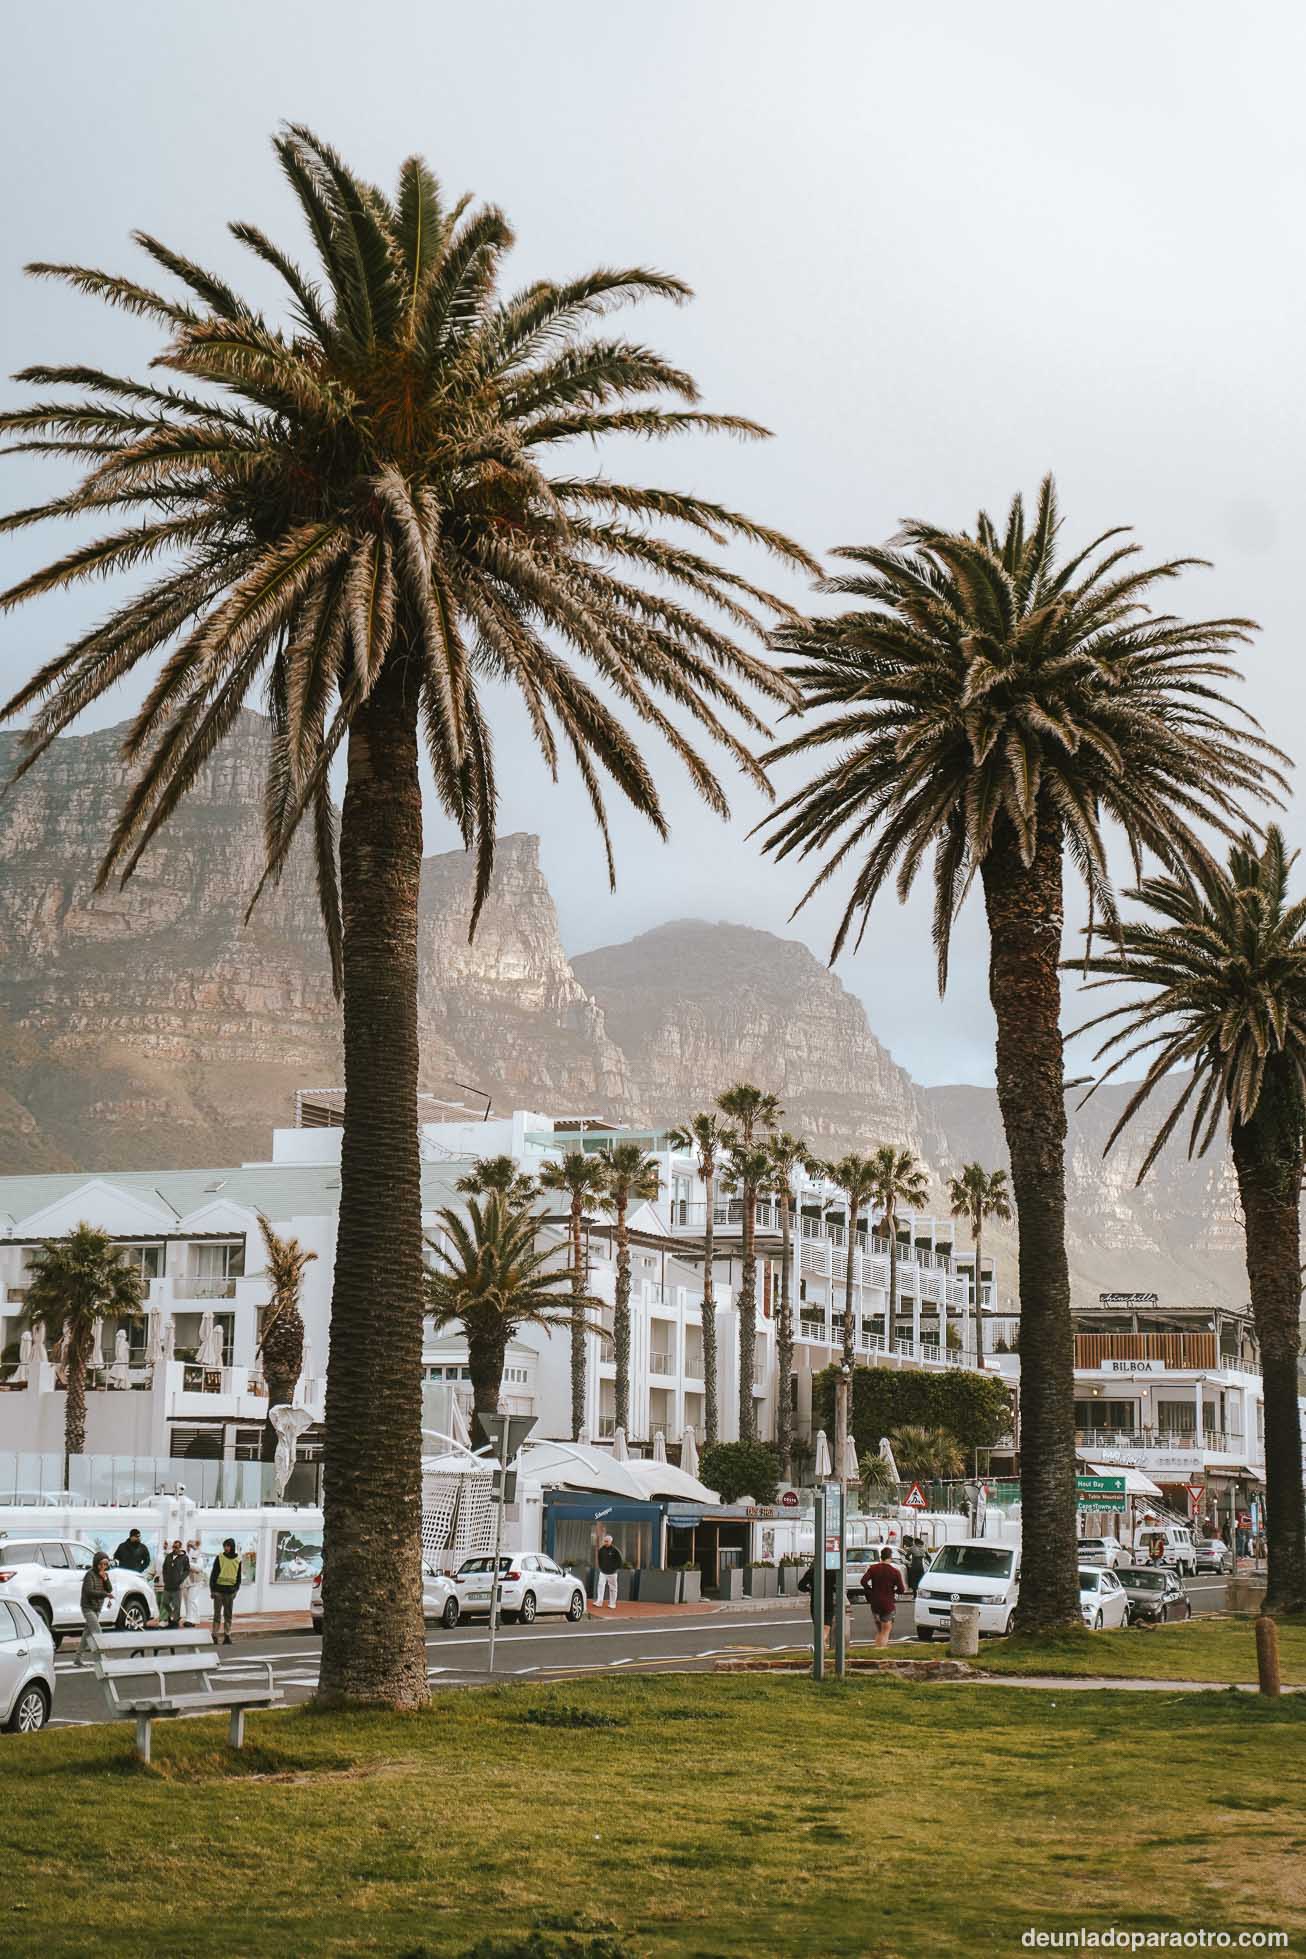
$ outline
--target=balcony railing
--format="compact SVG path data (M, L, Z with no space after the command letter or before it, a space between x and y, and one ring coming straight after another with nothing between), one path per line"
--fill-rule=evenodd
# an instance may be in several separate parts
M1216 1334L1212 1332L1166 1332L1132 1333L1088 1332L1075 1335L1075 1367L1086 1370L1106 1368L1109 1364L1136 1361L1158 1362L1167 1368L1189 1371L1215 1371L1219 1363Z
M1207 1452L1221 1454L1241 1454L1246 1446L1245 1437L1211 1428L1204 1429L1200 1438L1193 1431L1173 1431L1147 1428L1135 1430L1075 1430L1076 1446L1081 1449L1122 1450L1168 1452Z
M670 1352L657 1350L650 1350L649 1357L649 1368L651 1373L662 1375L672 1375L676 1372L674 1355Z
M183 1277L172 1280L173 1295L178 1299L201 1300L229 1299L236 1297L236 1275L228 1277Z

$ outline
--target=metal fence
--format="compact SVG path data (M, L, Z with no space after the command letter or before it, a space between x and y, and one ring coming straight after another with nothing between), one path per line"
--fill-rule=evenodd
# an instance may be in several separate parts
M202 1507L253 1508L277 1501L274 1463L195 1458L86 1455L69 1457L67 1480L63 1453L0 1452L0 1507L21 1506L38 1510L63 1503L123 1506L146 1503L184 1487L186 1495ZM321 1502L322 1463L302 1459L296 1463L281 1502L302 1505Z

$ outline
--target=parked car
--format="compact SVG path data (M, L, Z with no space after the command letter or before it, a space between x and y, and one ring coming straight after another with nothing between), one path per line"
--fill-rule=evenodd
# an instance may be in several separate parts
M82 1628L81 1583L94 1558L93 1548L77 1541L53 1539L4 1539L0 1541L0 1598L23 1601L43 1620L57 1650L65 1634ZM107 1627L138 1631L158 1616L157 1598L148 1577L112 1565L109 1574L111 1594L101 1611L101 1623Z
M962 1603L980 1607L980 1632L1004 1636L1010 1632L1019 1590L1020 1547L989 1539L968 1539L945 1544L933 1559L916 1592L914 1604L914 1625L917 1638L931 1641L937 1632L949 1630L952 1605Z
M38 1731L48 1721L55 1693L54 1641L42 1618L16 1599L0 1599L0 1723L12 1732L27 1733Z
M1078 1540L1077 1551L1080 1564L1102 1566L1112 1570L1132 1563L1132 1556L1127 1547L1113 1536L1101 1537L1083 1537Z
M862 1603L865 1599L862 1583L863 1575L872 1565L880 1560L883 1547L879 1544L850 1547L846 1560L847 1596L850 1602ZM892 1561L906 1578L906 1563L901 1548L896 1543L891 1545Z
M1176 1572L1172 1570L1144 1567L1137 1567L1120 1573L1119 1581L1127 1599L1130 1623L1162 1623L1173 1620L1186 1620L1192 1618L1192 1605Z
M503 1618L531 1624L539 1613L560 1613L575 1624L586 1616L586 1595L580 1582L543 1554L504 1554L500 1560L500 1610ZM494 1567L493 1556L479 1556L466 1559L453 1579L462 1616L489 1616Z
M1149 1525L1140 1530L1135 1548L1135 1562L1174 1567L1182 1575L1192 1575L1196 1569L1196 1546L1191 1528L1180 1525Z
M1079 1571L1080 1605L1084 1624L1091 1630L1118 1629L1128 1622L1128 1599L1119 1578L1113 1570L1080 1564Z
M456 1626L460 1616L460 1607L452 1579L428 1566L424 1566L422 1582L424 1619L429 1622L438 1622L449 1628ZM312 1630L321 1635L324 1623L322 1577L320 1570L313 1579L310 1603L310 1614Z
M1208 1538L1194 1542L1194 1570L1223 1574L1231 1568L1232 1560L1228 1546L1220 1538Z

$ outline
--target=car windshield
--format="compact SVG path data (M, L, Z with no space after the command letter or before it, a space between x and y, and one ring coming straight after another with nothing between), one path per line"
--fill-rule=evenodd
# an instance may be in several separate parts
M1164 1574L1135 1571L1126 1571L1120 1574L1122 1584L1130 1588L1152 1590L1158 1590L1163 1588L1165 1581Z
M952 1544L945 1547L931 1567L931 1575L944 1574L961 1574L991 1578L1006 1578L1011 1575L1013 1559L1012 1550L998 1547L962 1544Z
M465 1560L459 1571L460 1576L473 1575L478 1573L493 1574L494 1562L492 1555ZM512 1560L507 1557L502 1557L499 1562L501 1572L511 1569Z
M1101 1538L1086 1537L1080 1540L1081 1548L1096 1550L1106 1548L1108 1540Z

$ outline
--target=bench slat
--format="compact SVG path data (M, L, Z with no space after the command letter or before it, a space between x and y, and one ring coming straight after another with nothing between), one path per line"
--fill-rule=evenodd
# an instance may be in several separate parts
M264 1688L227 1693L200 1693L185 1695L130 1697L117 1702L118 1711L127 1717L142 1714L162 1714L182 1709L200 1708L217 1712L241 1705L276 1705L282 1697L279 1691Z
M95 1645L107 1651L133 1650L146 1651L173 1648L189 1648L213 1643L210 1631L205 1628L173 1629L151 1629L139 1631L106 1631L95 1634Z
M151 1656L138 1659L129 1657L97 1661L95 1669L99 1676L106 1679L165 1674L206 1672L220 1667L222 1662L216 1651L207 1652L199 1651L192 1654Z

